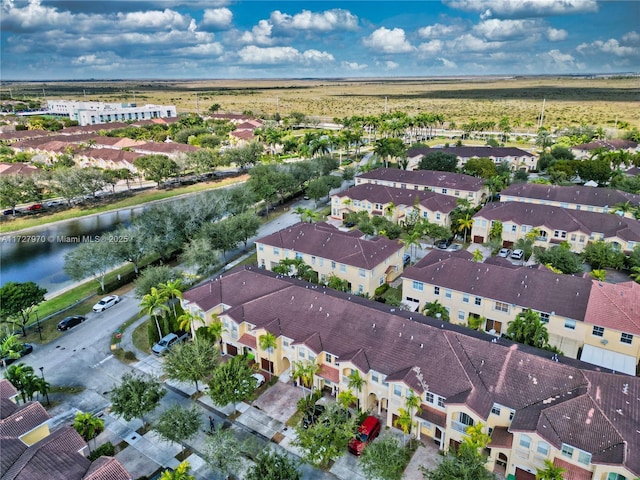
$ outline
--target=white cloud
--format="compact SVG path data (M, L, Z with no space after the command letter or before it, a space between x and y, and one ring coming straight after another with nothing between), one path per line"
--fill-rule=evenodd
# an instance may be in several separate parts
M273 43L273 39L271 36L273 26L269 21L265 20L260 20L257 25L253 27L251 32L244 32L239 40L244 43L254 43L262 45L270 45Z
M277 10L270 15L270 19L274 26L284 29L326 32L336 30L355 30L358 26L358 17L346 10L340 9L333 9L318 13L306 10L294 15L290 15Z
M350 62L344 61L340 63L342 67L345 68L352 70L362 70L367 68L369 66L366 64L360 64L356 62Z
M259 47L251 45L241 49L238 53L242 62L248 64L267 64L274 65L279 64L302 63L306 64L317 63L324 63L334 61L334 57L329 53L311 49L301 52L295 48L286 46L276 47Z
M31 0L25 6L23 2L18 7L14 1L7 1L3 0L1 9L2 15L0 14L2 30L9 31L32 31L42 27L53 29L72 25L79 18L88 18L93 17L88 15L74 15L69 12L59 12L57 9L41 5L39 0Z
M470 34L465 34L447 43L447 48L453 49L454 51L461 52L484 52L501 48L504 44L504 42L490 41L486 41Z
M435 39L428 42L423 43L418 46L418 51L422 54L428 56L438 54L442 52L444 44L440 39Z
M364 45L370 49L384 53L405 53L413 51L415 49L406 39L404 30L400 28L394 28L390 30L384 27L380 27L369 36L364 38L363 41Z
M619 57L638 56L640 52L637 48L634 47L621 45L616 39L609 39L603 42L599 40L589 43L582 43L575 49L582 54L591 54L602 53L611 54Z
M225 8L209 9L205 9L202 20L202 25L207 26L218 28L223 28L227 27L231 24L233 17L233 13L228 8L224 7Z
M625 43L629 43L633 44L640 43L640 34L634 31L632 31L627 33L622 36L622 41Z
M184 29L189 27L192 19L173 10L166 9L163 11L149 11L141 12L119 13L116 16L118 23L118 28L130 30L151 29Z
M447 25L436 23L436 24L427 26L420 28L417 32L420 37L425 38L439 37L446 36L458 33L462 30L462 27L457 25Z
M547 52L547 55L557 63L568 64L566 63L572 64L575 62L575 58L571 55L567 53L563 53L556 49L554 49Z
M439 60L445 68L457 68L457 64L455 62L442 57L438 57L437 60Z
M549 27L546 32L546 36L548 40L553 42L556 41L560 41L566 39L568 35L567 31L563 29L554 29L556 28Z
M389 70L393 70L398 68L399 66L400 65L396 62L392 61L386 61L384 64L386 69Z
M71 60L72 65L92 66L99 65L104 65L112 62L118 57L111 52L97 52L93 54L83 55L76 57Z
M216 42L208 43L199 44L194 46L179 48L171 52L181 56L218 56L223 53L224 49L220 43Z
M558 30L548 27L546 22L540 19L486 19L473 27L473 32L482 37L489 40L506 40L520 38L526 38L530 40L532 35L538 35L544 32L548 36L552 36L561 37L567 33L563 30Z
M522 18L572 14L598 11L598 5L596 0L448 0L445 2L449 7L461 10L481 13L481 18L500 17Z

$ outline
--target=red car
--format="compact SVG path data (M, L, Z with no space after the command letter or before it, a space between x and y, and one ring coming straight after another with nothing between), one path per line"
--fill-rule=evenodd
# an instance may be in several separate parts
M42 209L44 205L40 204L32 204L25 209L28 211L37 211Z
M381 427L380 421L375 416L368 416L359 427L356 436L349 441L348 448L349 452L357 456L361 455L365 447L379 435Z

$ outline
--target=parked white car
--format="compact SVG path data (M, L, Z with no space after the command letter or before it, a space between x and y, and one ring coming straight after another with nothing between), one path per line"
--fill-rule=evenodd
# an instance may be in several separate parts
M520 249L515 249L511 255L511 258L515 260L520 260L522 259L524 255L524 251Z
M112 295L105 297L93 306L93 312L101 312L113 306L121 301L121 298L117 295Z

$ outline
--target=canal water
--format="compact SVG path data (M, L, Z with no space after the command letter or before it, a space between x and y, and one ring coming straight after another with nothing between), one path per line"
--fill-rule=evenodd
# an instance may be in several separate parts
M132 219L143 211L144 207L136 207L87 217L75 219L43 227L38 230L30 230L27 235L9 234L0 236L0 285L10 282L23 282L32 281L44 288L50 293L60 290L73 283L64 271L64 255L83 242L101 235L114 229L121 225L129 226Z

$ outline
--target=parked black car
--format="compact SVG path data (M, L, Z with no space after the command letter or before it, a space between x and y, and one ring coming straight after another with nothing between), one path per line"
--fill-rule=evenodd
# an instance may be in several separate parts
M319 417L324 413L325 409L324 405L314 405L312 409L308 410L304 415L302 420L302 424L303 428L307 429L318 421Z
M16 358L5 358L7 357L0 358L0 366L4 361L4 365L8 366L20 358L26 355L31 353L33 351L33 347L31 344L27 343L23 343L22 346L21 350L19 351L20 357Z
M83 316L78 316L73 316L67 317L58 323L57 329L61 331L65 331L85 321L87 319Z
M445 249L449 247L452 243L453 242L453 238L451 237L452 238L438 240L435 244L436 247L440 249Z

